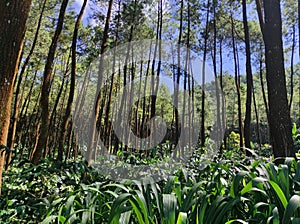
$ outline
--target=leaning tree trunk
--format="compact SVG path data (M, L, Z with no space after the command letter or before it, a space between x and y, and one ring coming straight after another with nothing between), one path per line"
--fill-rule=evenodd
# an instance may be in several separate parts
M114 0L110 0L108 6L105 25L104 28L101 47L100 52L101 55L98 70L97 93L95 97L94 111L94 115L92 118L91 130L91 134L88 145L88 150L86 154L86 163L90 166L91 164L92 156L95 145L96 133L98 118L102 116L99 116L100 109L101 95L101 88L103 68L103 55L107 48L109 35L109 28L112 11L112 7Z
M0 193L1 195L2 175L5 159L6 149L7 141L10 118L11 105L13 93L14 82L17 74L21 51L23 43L25 30L26 30L26 24L29 13L31 2L31 0L18 1L12 0L2 0L0 3L0 24L0 91Z
M269 118L270 132L273 150L275 158L281 157L294 156L293 143L291 131L291 122L290 113L288 105L286 84L284 62L282 35L282 25L281 16L280 1L276 0L264 0L265 23L263 29L263 33L265 46L266 68L267 85L268 89L269 111Z
M76 52L78 32L82 16L83 16L84 11L87 4L87 0L84 0L84 1L79 14L76 21L73 34L72 45L72 52L71 73L71 78L70 89L68 98L68 102L66 110L61 127L61 134L59 139L58 156L58 160L61 161L63 160L63 155L67 131L71 116L71 113L74 96L75 89L76 69Z
M35 152L34 153L31 162L36 165L39 161L46 146L49 132L49 97L51 85L53 67L55 54L60 35L62 31L64 20L66 9L68 4L68 0L63 0L61 6L58 20L57 25L54 36L51 43L45 67L43 76L42 93L40 102L40 106L42 118L40 134Z

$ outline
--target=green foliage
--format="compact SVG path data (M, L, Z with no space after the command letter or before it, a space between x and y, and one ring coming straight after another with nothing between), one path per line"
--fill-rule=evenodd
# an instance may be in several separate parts
M125 181L118 183L103 178L99 173L89 169L83 162L69 162L65 164L59 164L50 160L46 160L38 166L32 168L27 161L23 161L6 173L0 204L2 208L0 215L1 223L20 223L24 222L33 223L37 222L50 223L179 223L298 223L300 216L300 162L292 158L287 158L283 164L277 166L272 162L258 157L254 160L250 158L246 158L237 150L228 150L216 160L200 167L196 160L192 160L189 167L178 170L174 176L170 176L157 183L150 178L132 181Z
M295 122L293 125L292 132L292 136L293 138L296 151L299 152L300 148L300 129L297 129L297 126Z

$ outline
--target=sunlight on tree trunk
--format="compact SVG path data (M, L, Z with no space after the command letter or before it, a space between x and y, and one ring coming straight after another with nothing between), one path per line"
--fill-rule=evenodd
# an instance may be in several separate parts
M8 0L2 0L0 3L0 24L0 63L0 145L7 146L8 128L9 128L11 104L13 95L13 88L18 69L22 45L25 31L26 23L29 13L31 2L31 0L22 1ZM0 193L1 195L2 175L5 158L5 151L2 147L0 150Z

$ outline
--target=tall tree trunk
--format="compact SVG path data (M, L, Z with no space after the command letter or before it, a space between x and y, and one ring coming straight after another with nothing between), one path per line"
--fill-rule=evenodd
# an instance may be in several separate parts
M26 24L31 4L31 0L18 1L12 0L2 0L0 3L0 53L0 102L0 171L0 193L1 195L2 178L2 174L4 166L6 150L7 148L1 147L7 145L8 130L10 121L11 105L13 93L14 82L17 74L21 51L24 39L24 35L26 28Z
M228 148L227 147L227 136L226 129L227 131L226 113L226 100L224 92L223 77L223 51L222 49L223 37L221 37L219 45L219 49L220 67L219 75L220 79L220 86L222 94L221 93L222 100L221 98L222 112L222 127L225 132L225 135L223 139L224 141L224 149ZM220 155L222 152L222 145L220 148Z
M232 14L231 15L231 29L232 39L233 51L234 59L235 77L235 83L237 92L238 100L238 121L239 125L240 143L240 148L244 148L244 135L242 118L241 105L241 101L240 82L239 65L238 53L236 49L235 38L234 30L234 26Z
M154 117L156 113L156 105L157 95L159 83L159 79L161 67L161 45L162 25L162 0L159 0L157 4L157 14L156 33L156 40L152 65L151 88L152 93L151 98L151 104L150 119ZM157 72L156 76L155 78L154 72L155 74L155 69L157 50L158 52ZM154 124L154 131L155 129L155 122Z
M94 112L94 116L93 116L91 121L92 123L90 129L91 127L91 134L89 142L89 144L86 156L86 161L88 165L90 165L93 153L93 151L95 147L95 141L97 136L96 134L97 124L99 116L101 99L101 88L103 68L103 57L101 56L100 59L98 71L98 79L97 92L95 97ZM103 33L103 37L100 52L102 56L107 47L108 41L107 43L108 38L108 34L110 21L112 10L113 0L110 0L109 2L105 25Z
M43 6L40 14L36 31L30 51L25 60L23 65L22 66L20 74L18 80L16 88L12 118L12 122L9 139L8 140L8 147L12 150L13 150L15 139L17 124L18 119L19 115L20 103L21 102L20 97L20 92L23 75L33 53L36 45L39 34L40 29L43 16L47 0L44 0ZM8 171L11 160L12 152L9 152L6 159L6 171L7 169Z
M250 142L251 132L251 105L253 86L253 79L252 75L251 58L250 42L249 33L248 23L247 12L247 7L246 0L242 0L243 16L243 22L245 38L246 58L246 68L247 88L246 109L246 111L244 123L244 131L245 143L245 147L249 149L251 148ZM246 153L248 152L247 150Z
M293 102L294 88L294 57L296 41L296 32L295 25L293 25L292 42L291 59L290 70L291 68L290 75L290 89L291 93L290 94L289 109L291 112L292 102Z
M69 93L67 106L66 110L61 127L61 132L59 140L58 155L58 161L63 161L63 155L67 131L70 120L71 113L74 96L75 89L76 69L76 53L77 43L78 31L83 14L87 4L87 0L84 0L84 1L79 14L76 21L73 33L72 45L71 48L72 53L71 59L72 57L71 66L71 80Z
M201 143L201 147L204 147L205 145L205 77L206 75L205 70L207 51L207 44L209 33L209 19L210 9L209 11L210 5L210 0L208 0L207 3L207 7L206 22L205 26L206 26L204 37L204 50L203 54L202 73L202 86L201 105L201 131L200 135Z
M180 72L181 56L180 47L177 48L177 64L176 81L174 91L174 106L175 124L175 137L177 143L181 133L180 132L180 125L178 107L178 98L180 81L181 70ZM183 26L183 10L184 1L182 0L180 2L180 19L179 30L178 43L177 41L179 47L181 43L182 42Z
M270 131L274 156L277 157L295 156L293 148L293 144L291 130L291 122L290 113L288 105L286 85L283 50L282 33L282 25L281 16L280 1L276 0L264 0L265 22L263 32L265 46L266 68L269 105L269 119Z
M216 22L217 24L216 15L216 2L214 2L213 7L213 13L214 17L213 21L213 28L214 32L213 39L213 44L212 55L213 67L215 82L216 100L216 104L217 108L220 108L220 92L218 80L217 69L217 27ZM216 142L217 145L216 146L219 150L220 152L221 145L219 142L220 137L220 133L222 133L221 120L221 114L219 109L217 109L216 118ZM224 111L220 111L223 113L224 113Z
M253 101L255 112L256 123L257 139L258 146L259 150L261 146L261 139L260 124L259 115L257 106L256 101L255 93L256 92L252 91L253 95Z
M109 114L111 110L111 105L115 83L115 72L114 72L111 77L111 83L109 91L108 100L106 107L105 118L104 117L105 136L105 145L107 145L108 151L109 149L111 153L113 151L111 147L112 147L112 143L111 145L109 139L112 138L111 126L109 123ZM116 27L116 31L115 38L114 42L117 44L119 40L119 35L120 17L121 5L121 1L119 0L118 3L118 8L117 12L118 12ZM113 61L113 69L116 65L116 47L114 48Z
M68 4L68 0L63 0L61 6L58 20L56 30L49 49L47 60L45 66L43 77L42 92L41 94L40 107L42 118L40 133L39 139L37 145L37 147L33 155L31 162L35 165L39 162L43 152L47 145L47 141L49 132L49 97L51 86L52 77L52 73L54 61L55 54L58 42L62 31L64 20L66 9Z

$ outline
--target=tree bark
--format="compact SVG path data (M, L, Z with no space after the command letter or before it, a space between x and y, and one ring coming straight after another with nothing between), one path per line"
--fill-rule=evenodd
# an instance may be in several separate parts
M236 47L234 31L234 26L232 14L231 15L231 25L232 43L234 59L235 75L235 83L237 92L238 100L238 121L239 125L240 143L240 148L242 148L243 149L245 145L244 144L244 134L242 118L241 100L240 83L239 64L238 53Z
M55 54L60 35L62 31L64 20L66 9L68 4L68 0L63 0L61 6L58 20L57 25L53 39L49 49L48 55L44 71L43 78L42 90L40 104L40 108L42 117L40 134L36 149L34 153L31 161L34 165L38 164L42 155L43 151L47 145L47 141L49 132L49 97L51 85L53 67Z
M290 94L289 109L291 111L293 101L294 89L294 54L296 42L296 32L295 25L293 25L292 42L291 59L290 70L291 68L290 75L290 92L291 90Z
M206 22L205 27L206 25L204 40L204 50L203 54L202 71L202 86L201 105L201 131L200 135L201 143L201 147L204 147L205 145L205 77L206 75L205 70L207 51L207 45L209 33L209 19L210 9L209 11L210 5L210 0L208 0L207 3L207 7Z
M293 144L291 130L291 122L290 113L288 105L286 85L283 50L282 33L282 25L281 16L280 1L276 0L264 0L265 21L263 34L265 46L266 68L267 85L268 89L269 111L269 122L271 138L274 156L276 158L280 157L295 156L293 148Z
M96 134L97 124L99 116L101 99L101 89L103 66L103 57L100 57L99 67L98 76L98 87L97 92L95 97L94 112L94 116L91 121L92 122L91 129L91 135L90 137L88 149L86 155L86 162L89 166L91 163L93 152L95 145ZM100 52L101 56L106 51L107 47L107 40L108 40L110 20L112 11L113 0L110 0L109 2L106 19L105 25L103 33L103 37Z
M76 51L77 43L76 45L78 35L78 31L80 24L85 8L87 4L87 0L84 0L84 1L77 19L75 25L73 35L72 44L71 48L72 54L71 59L72 57L71 66L71 78L70 89L69 93L68 102L65 115L62 124L61 129L61 133L59 141L58 154L58 159L59 161L63 161L63 156L64 148L67 132L68 127L70 120L72 107L74 96L75 89L76 69Z
M26 28L26 24L30 9L31 4L31 0L18 1L12 0L2 0L0 3L0 53L1 51L0 58L0 145L5 146L7 145L7 141L10 119L11 105L13 93L14 82L17 74L21 51L24 39L24 35ZM2 174L4 166L6 150L2 147L1 146L0 152L0 193L1 195L2 178Z
M246 74L247 84L246 105L246 111L244 123L244 129L245 147L249 149L251 148L250 142L251 132L251 103L252 99L253 83L252 71L251 62L251 58L250 41L248 24L247 11L247 7L246 0L242 0L243 16L243 23L245 39L246 57ZM246 153L248 152L247 150Z

